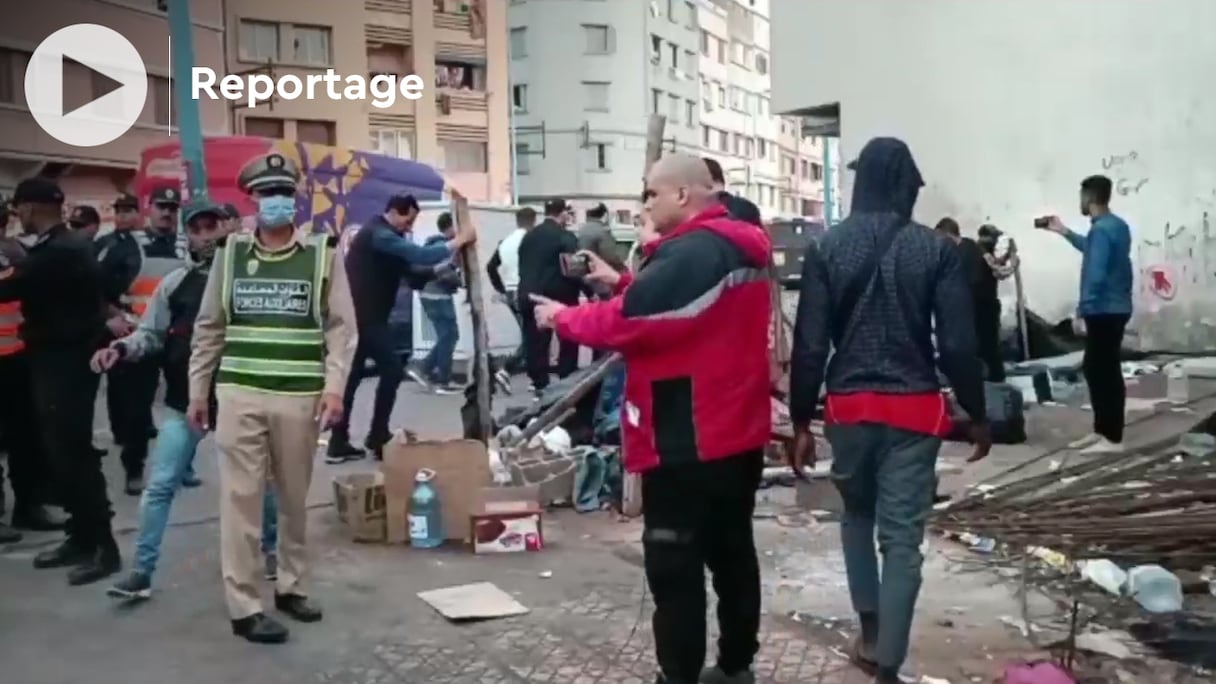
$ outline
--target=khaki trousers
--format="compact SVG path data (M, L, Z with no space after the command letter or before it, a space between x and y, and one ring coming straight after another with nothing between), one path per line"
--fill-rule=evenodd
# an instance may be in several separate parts
M303 585L306 568L306 500L311 480L319 429L315 418L320 397L280 395L249 389L226 386L217 388L218 411L215 436L219 457L221 499L220 504L221 564L227 606L232 619L241 619L264 611L258 589L264 570L260 549L263 496L268 476L273 479L278 497L278 574L276 593L305 595Z

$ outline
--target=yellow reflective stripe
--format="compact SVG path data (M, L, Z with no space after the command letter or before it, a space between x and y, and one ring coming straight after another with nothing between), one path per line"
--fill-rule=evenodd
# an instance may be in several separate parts
M230 302L231 296L232 273L235 256L235 244L228 244L224 250L224 258L221 263L222 271L221 300L225 316L225 322L231 322L231 306Z
M226 355L221 358L220 370L255 375L267 375L293 377L324 377L325 373L324 361L294 361L258 359L230 356Z
M246 385L233 382L216 382L216 388L220 387L247 392L251 392L281 396L300 397L316 397L322 394L323 389L304 391L294 391L274 390Z
M314 237L314 245L316 261L314 270L313 305L314 321L322 322L322 305L324 281L327 276L327 252L328 240L323 235L320 240Z
M269 327L228 326L225 336L225 342L284 344L300 345L305 344L319 345L324 343L324 332L316 328L312 330L304 329Z

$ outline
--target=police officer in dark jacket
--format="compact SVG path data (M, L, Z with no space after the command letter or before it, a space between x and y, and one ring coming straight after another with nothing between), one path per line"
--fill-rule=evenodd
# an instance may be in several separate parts
M519 296L525 350L527 355L527 371L535 392L539 393L549 385L551 330L539 328L530 295L537 295L568 305L577 305L582 288L581 281L563 275L561 268L562 254L575 254L579 248L577 235L568 228L572 218L572 209L562 198L546 202L544 209L544 220L525 234L519 244L518 257L520 281ZM564 378L577 370L579 347L577 343L559 340L559 353L556 371L559 377Z
M711 158L705 157L704 161L709 170L719 201L726 207L729 214L732 218L759 226L763 225L761 214L757 206L746 198L735 195L726 190L724 171L719 162Z
M64 491L64 503L69 516L66 542L35 557L36 568L74 567L67 578L72 585L89 584L116 572L122 563L111 530L111 509L99 458L91 446L97 377L89 368L89 359L105 338L100 272L89 239L70 230L62 221L64 194L54 181L37 177L19 183L12 202L25 231L38 236L26 260L17 265L0 264L0 301L20 301L24 320L19 333L27 348L33 381L33 399L44 446Z
M74 208L69 218L68 223L71 228L92 240L96 240L101 221L100 216L96 209L87 205L81 205Z
M374 218L358 230L350 244L345 263L354 303L359 337L344 395L344 409L342 419L333 427L327 452L327 461L333 464L363 457L363 451L350 444L349 421L356 391L362 379L361 369L368 358L373 361L379 376L370 429L364 445L379 458L382 446L390 439L388 422L405 370L389 327L389 320L403 276L411 281L411 286L421 287L419 276L434 266L450 259L462 246L476 240L472 226L465 226L449 241L423 246L415 244L406 234L411 230L420 210L417 200L412 195L401 195L390 198L383 214Z
M114 202L115 220L114 230L97 239L95 245L103 280L103 294L111 317L119 315L122 298L130 288L139 273L141 262L141 249L136 237L140 222L139 201L133 195L123 194ZM115 335L121 336L129 330L118 330Z

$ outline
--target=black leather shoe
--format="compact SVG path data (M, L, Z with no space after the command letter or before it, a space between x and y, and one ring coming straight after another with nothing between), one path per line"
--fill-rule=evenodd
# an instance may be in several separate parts
M118 572L121 568L121 557L116 547L102 547L92 554L88 561L74 568L68 575L68 583L72 586L82 586L96 582Z
M282 624L262 613L258 613L248 617L231 621L233 634L241 637L252 643L269 644L280 644L287 641L290 631Z
M63 529L65 522L62 517L53 515L45 506L38 505L16 509L13 514L12 523L15 528L32 531L54 531Z
M0 523L0 544L6 544L19 542L23 538L22 534L12 527L1 522Z
M127 495L132 496L139 496L144 491L144 481L141 475L128 475L125 480L125 485L124 490Z
M321 620L323 616L321 609L309 601L307 597L293 594L275 594L275 608L297 621L306 623L317 622Z
M34 567L38 569L47 569L69 567L80 565L90 561L95 549L81 544L70 538L55 548L36 555L33 562Z
M348 439L340 437L331 437L326 452L326 462L330 464L339 464L354 460L364 459L365 455L364 451L351 444Z

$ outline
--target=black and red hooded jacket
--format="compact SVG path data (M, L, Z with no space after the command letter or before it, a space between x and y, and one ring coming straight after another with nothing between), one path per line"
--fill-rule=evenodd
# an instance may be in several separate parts
M630 472L642 472L658 467L715 460L764 447L770 436L770 375L768 345L771 305L767 272L772 242L763 228L731 218L720 204L708 209L643 247L645 262L636 275L623 277L614 298L565 309L555 318L555 329L562 338L598 349L621 352L626 366L626 384L621 419L625 468Z

